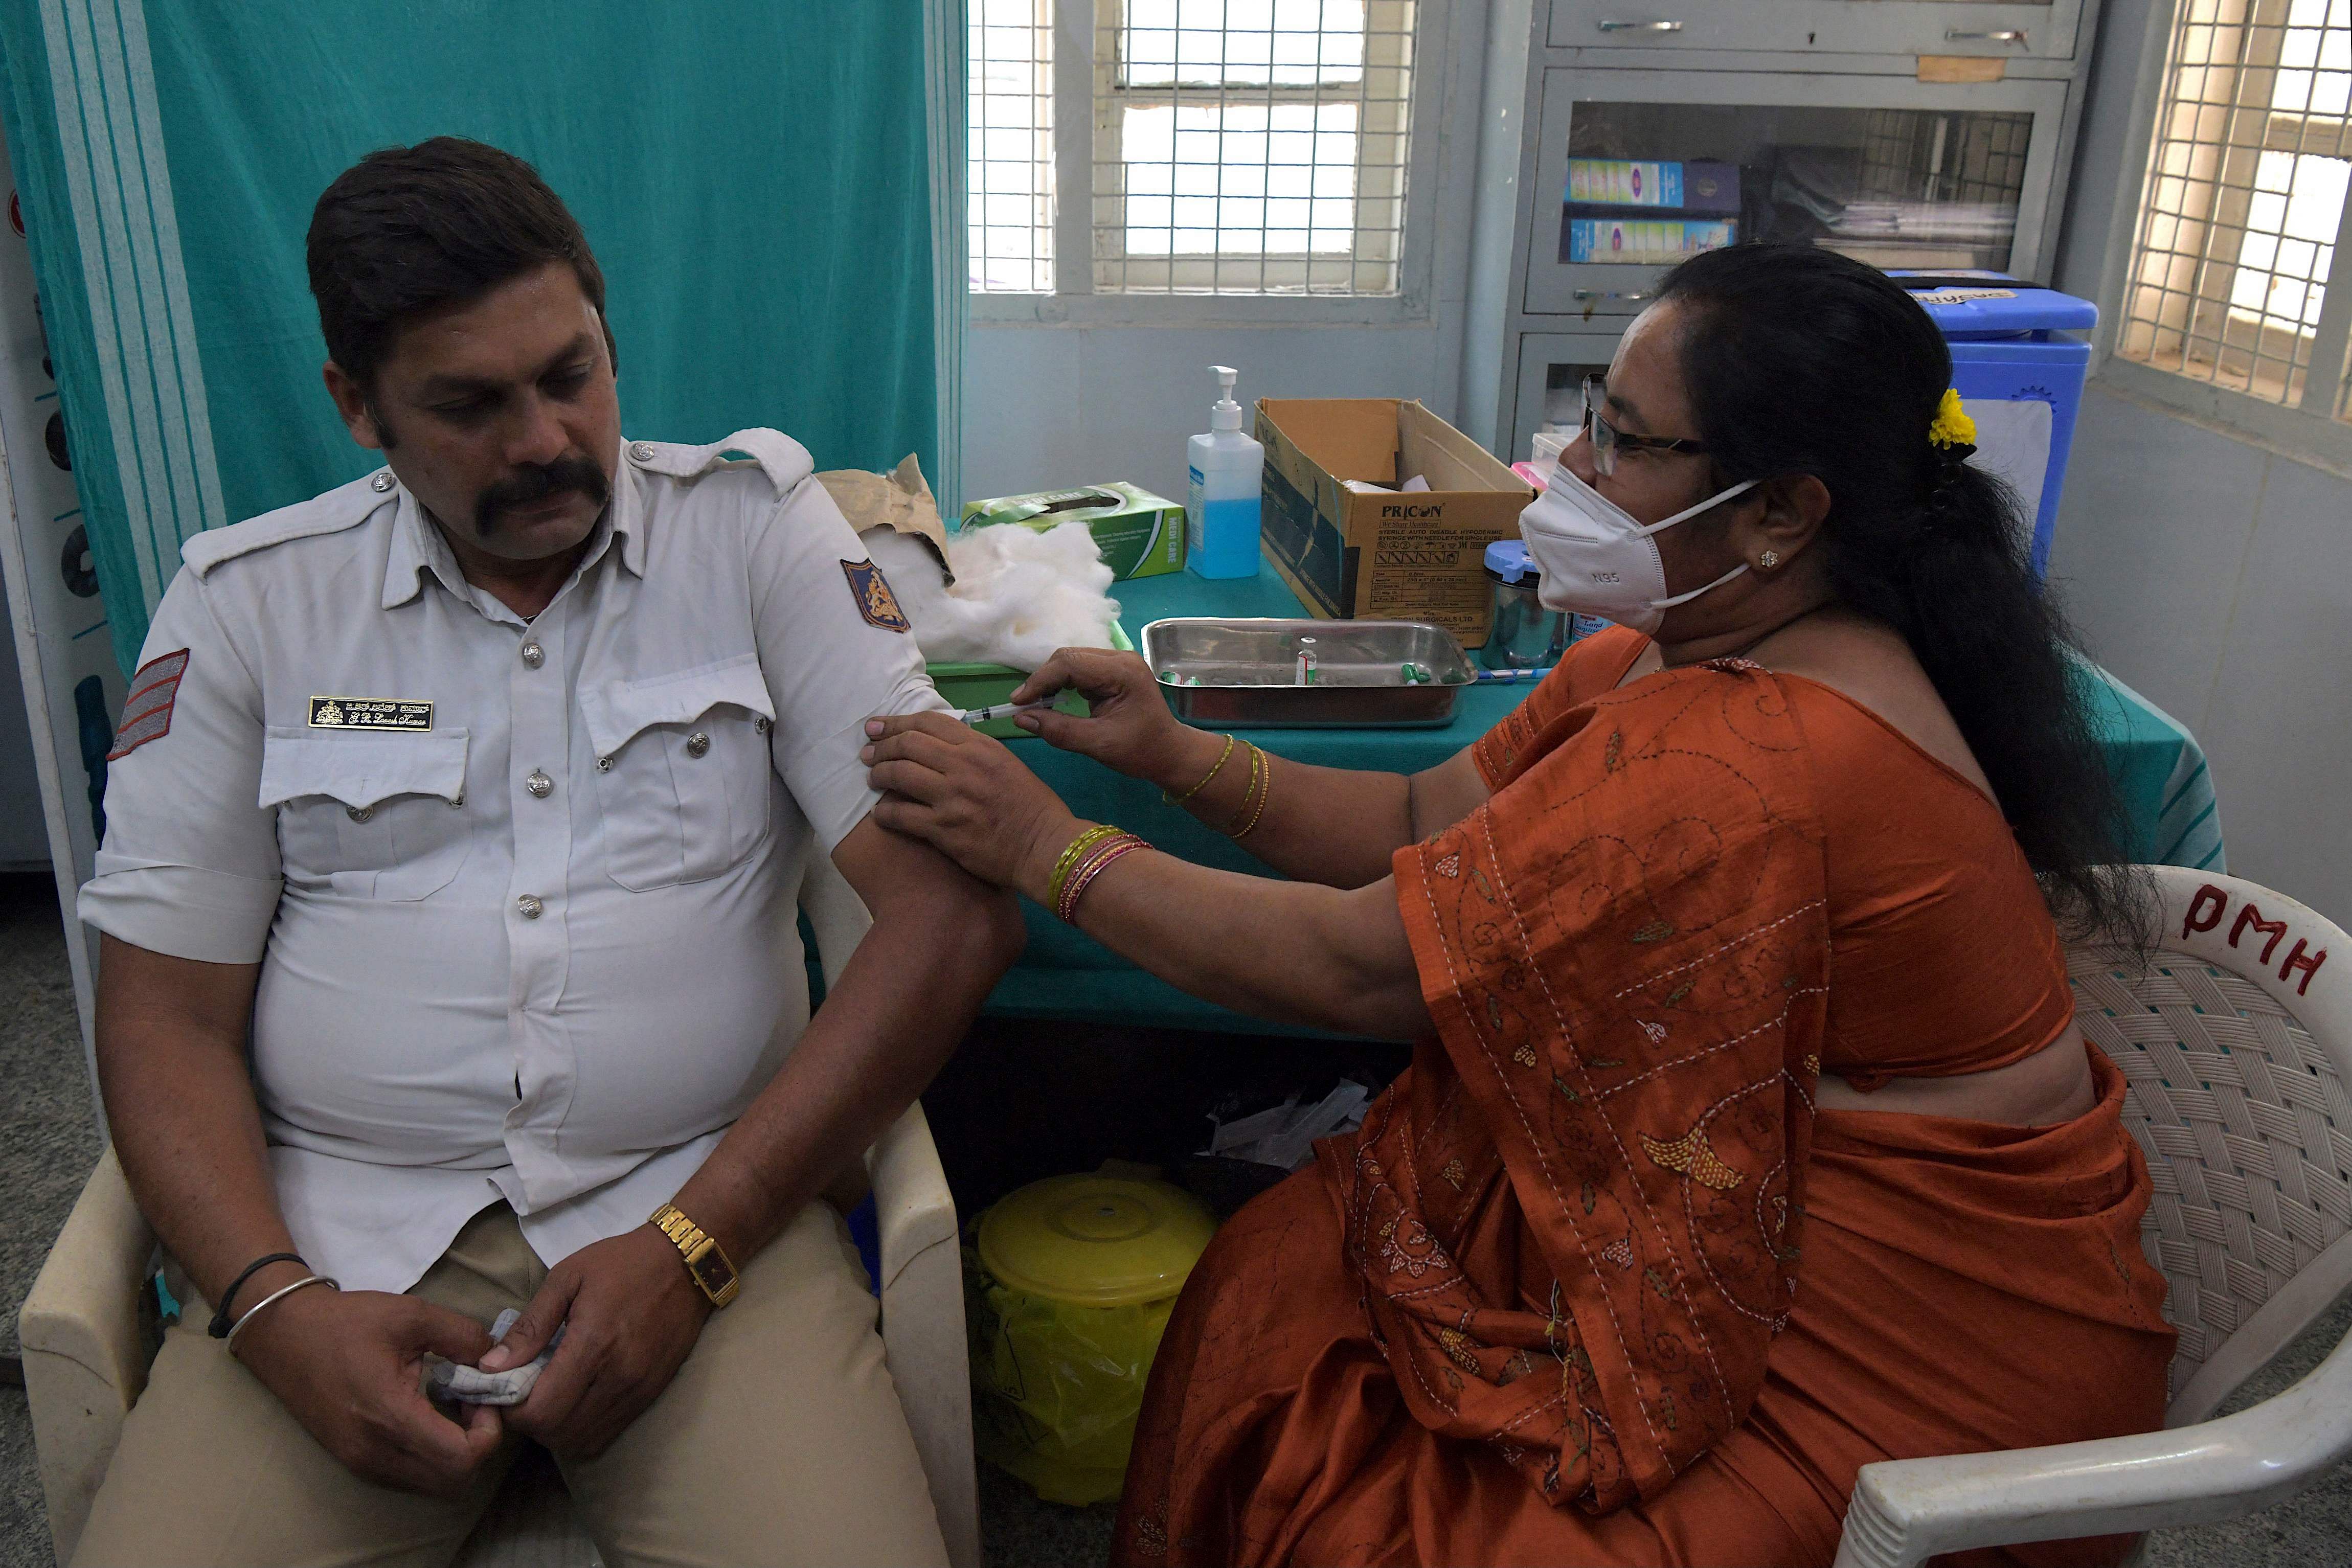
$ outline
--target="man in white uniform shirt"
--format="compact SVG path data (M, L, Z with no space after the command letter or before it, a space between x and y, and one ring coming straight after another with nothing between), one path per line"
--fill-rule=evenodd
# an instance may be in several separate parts
M154 620L110 758L108 836L80 912L103 933L97 1051L115 1147L185 1302L96 1500L77 1563L448 1561L527 1437L552 1451L607 1562L925 1562L944 1551L874 1329L874 1306L834 1211L815 1197L921 1090L1020 946L1017 913L928 847L881 829L858 755L868 716L941 706L892 594L790 438L751 430L704 448L623 440L602 277L574 221L526 163L482 144L440 139L370 155L321 195L308 240L332 395L353 437L389 466L310 501L193 539ZM827 853L873 913L874 927L812 1021L793 917L803 867ZM497 1373L528 1364L563 1330L527 1398L446 1416L418 1389L428 1354ZM524 1315L495 1349L484 1325L509 1305Z

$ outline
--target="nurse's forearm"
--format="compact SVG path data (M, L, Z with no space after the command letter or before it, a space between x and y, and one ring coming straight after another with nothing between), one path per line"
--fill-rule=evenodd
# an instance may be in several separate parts
M173 957L101 936L95 1048L110 1136L140 1210L209 1303L215 1303L240 1271L261 1256L295 1249L271 1180L260 1115L246 1062L245 1043L259 966L214 964ZM278 1264L257 1274L239 1291L233 1306L240 1312L309 1271L299 1264Z
M1414 1040L1433 1031L1391 877L1347 890L1211 870L1150 850L1122 855L1087 883L1076 914L1078 927L1134 964L1192 995L1252 1016L1376 1038ZM1047 901L1056 844L1045 846L1022 872L1021 891L1040 904Z
M1265 754L1256 756L1242 736L1226 750L1225 737L1209 731L1182 731L1172 778L1164 782L1172 796L1194 791L1181 803L1197 818L1218 831L1232 834L1260 861L1293 879L1340 888L1361 888L1388 877L1395 851L1449 827L1486 800L1488 792L1467 747L1439 766L1413 775L1321 767Z
M1214 830L1233 836L1257 859L1292 879L1339 887L1359 887L1385 876L1396 849L1415 840L1411 779L1396 773L1325 768L1253 753L1245 737L1228 737L1213 732L1186 729L1180 734L1172 774L1160 784L1196 818Z
M715 1238L739 1268L866 1149L916 1098L957 1048L990 989L1020 952L1023 927L1012 897L972 879L925 845L885 831L869 821L855 831L876 841L844 847L873 852L864 876L854 855L835 854L873 914L874 923L780 1071L674 1200L677 1207Z

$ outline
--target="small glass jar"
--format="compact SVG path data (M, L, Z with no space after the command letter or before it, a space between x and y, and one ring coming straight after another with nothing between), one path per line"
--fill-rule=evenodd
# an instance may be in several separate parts
M1548 667L1556 662L1566 643L1566 616L1543 608L1539 601L1539 575L1523 540L1510 539L1489 543L1485 553L1485 570L1490 582L1492 613L1489 636L1478 656L1486 668L1496 670L1526 670Z

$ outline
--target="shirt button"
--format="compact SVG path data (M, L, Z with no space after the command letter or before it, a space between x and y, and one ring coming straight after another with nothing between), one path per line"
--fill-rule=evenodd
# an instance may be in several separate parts
M597 758L596 767L600 772L608 773L613 769L613 760L610 756Z
M708 753L710 746L710 740L707 732L696 731L688 737L685 747L689 756L698 758Z
M396 481L393 474L388 470L381 470L373 476L370 482L373 489L379 493L387 492L394 487Z
M369 821L374 814L373 807L351 807L346 809L348 817L356 823L363 823Z
M535 770L525 779L525 787L531 795L542 800L551 794L554 787L552 779L542 771Z
M534 920L541 916L544 907L541 900L536 896L526 894L519 897L517 901L517 909L523 918Z
M761 736L767 735L772 727L772 722L763 716L755 717L754 724L755 733Z
M520 652L522 662L529 667L535 670L542 664L544 658L543 649L537 642L531 641L522 644Z
M638 463L648 463L656 455L655 447L650 444L643 441L633 444L630 449L630 456Z

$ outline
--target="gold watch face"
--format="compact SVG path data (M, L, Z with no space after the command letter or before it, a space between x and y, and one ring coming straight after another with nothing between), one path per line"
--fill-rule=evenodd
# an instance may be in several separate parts
M698 1249L698 1255L688 1260L688 1266L700 1286L709 1296L718 1297L735 1279L734 1273L718 1249L714 1246Z

